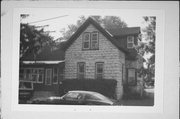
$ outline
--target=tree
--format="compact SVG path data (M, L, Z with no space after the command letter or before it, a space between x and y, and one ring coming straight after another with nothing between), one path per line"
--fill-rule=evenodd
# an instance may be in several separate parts
M25 57L31 53L33 53L35 59L35 55L36 56L38 51L44 46L47 44L49 44L53 41L50 39L52 39L49 35L45 33L43 27L42 28L34 26L35 25L31 25L24 23L21 22L20 27L20 58ZM26 15L25 14L21 15L21 20L29 16L30 15Z
M145 76L146 76L146 81L149 82L147 81L152 81L153 77L154 79L155 73L155 46L156 34L155 29L156 31L156 17L153 16L147 17L148 16L144 17L143 18L147 26L141 31L143 31L142 38L143 39L140 39L139 45L137 47L139 53L143 56L148 56L146 62L146 66L148 67L141 69L144 71L140 72Z
M114 16L106 16L102 18L101 16L91 16L91 18L92 18L104 28L106 29L107 28L113 28L111 27L118 28L116 27L120 28L127 27L127 24L118 17ZM75 23L77 24L72 24L68 25L68 29L66 30L65 28L60 31L62 33L63 37L63 39L68 40L72 35L86 20L85 16L80 16L80 19Z

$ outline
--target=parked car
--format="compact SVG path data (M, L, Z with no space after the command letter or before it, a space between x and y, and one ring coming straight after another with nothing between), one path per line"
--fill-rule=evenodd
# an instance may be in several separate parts
M74 91L70 91L68 92L64 95L60 97L54 96L49 97L45 98L38 98L31 100L31 104L52 104L69 105L112 105L116 104L116 101L114 100L112 100L105 96L99 93L90 91L81 91L78 90Z

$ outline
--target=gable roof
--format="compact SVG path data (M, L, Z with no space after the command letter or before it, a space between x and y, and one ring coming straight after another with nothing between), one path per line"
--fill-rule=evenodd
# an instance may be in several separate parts
M80 35L87 27L91 24L99 30L108 40L120 50L124 52L124 53L128 53L128 51L120 46L116 40L116 39L113 38L110 33L103 28L95 21L90 17L77 29L77 30L70 38L66 43L64 47L64 48L66 51L68 47L69 49L69 47Z

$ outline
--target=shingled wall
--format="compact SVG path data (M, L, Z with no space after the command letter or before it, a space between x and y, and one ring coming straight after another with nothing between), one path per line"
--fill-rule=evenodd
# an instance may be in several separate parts
M125 54L121 51L116 48L109 40L107 40L105 36L103 36L99 31L99 50L82 50L82 35L83 33L76 39L66 51L65 54L65 79L72 79L77 78L77 63L80 62L85 62L86 67L86 71L85 78L90 79L95 79L95 63L98 62L104 62L104 79L113 79L117 80L117 86L116 93L117 99L121 99L123 94L123 89L122 78L126 76L122 76L122 64L125 64ZM93 25L89 25L84 32L89 32L98 31ZM124 73L123 73L124 75L126 74Z

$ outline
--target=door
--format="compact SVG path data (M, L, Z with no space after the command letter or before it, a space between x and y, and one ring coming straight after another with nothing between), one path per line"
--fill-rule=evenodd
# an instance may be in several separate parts
M45 70L47 71L46 72L45 83L47 85L51 85L52 79L52 70L53 69L49 68Z

